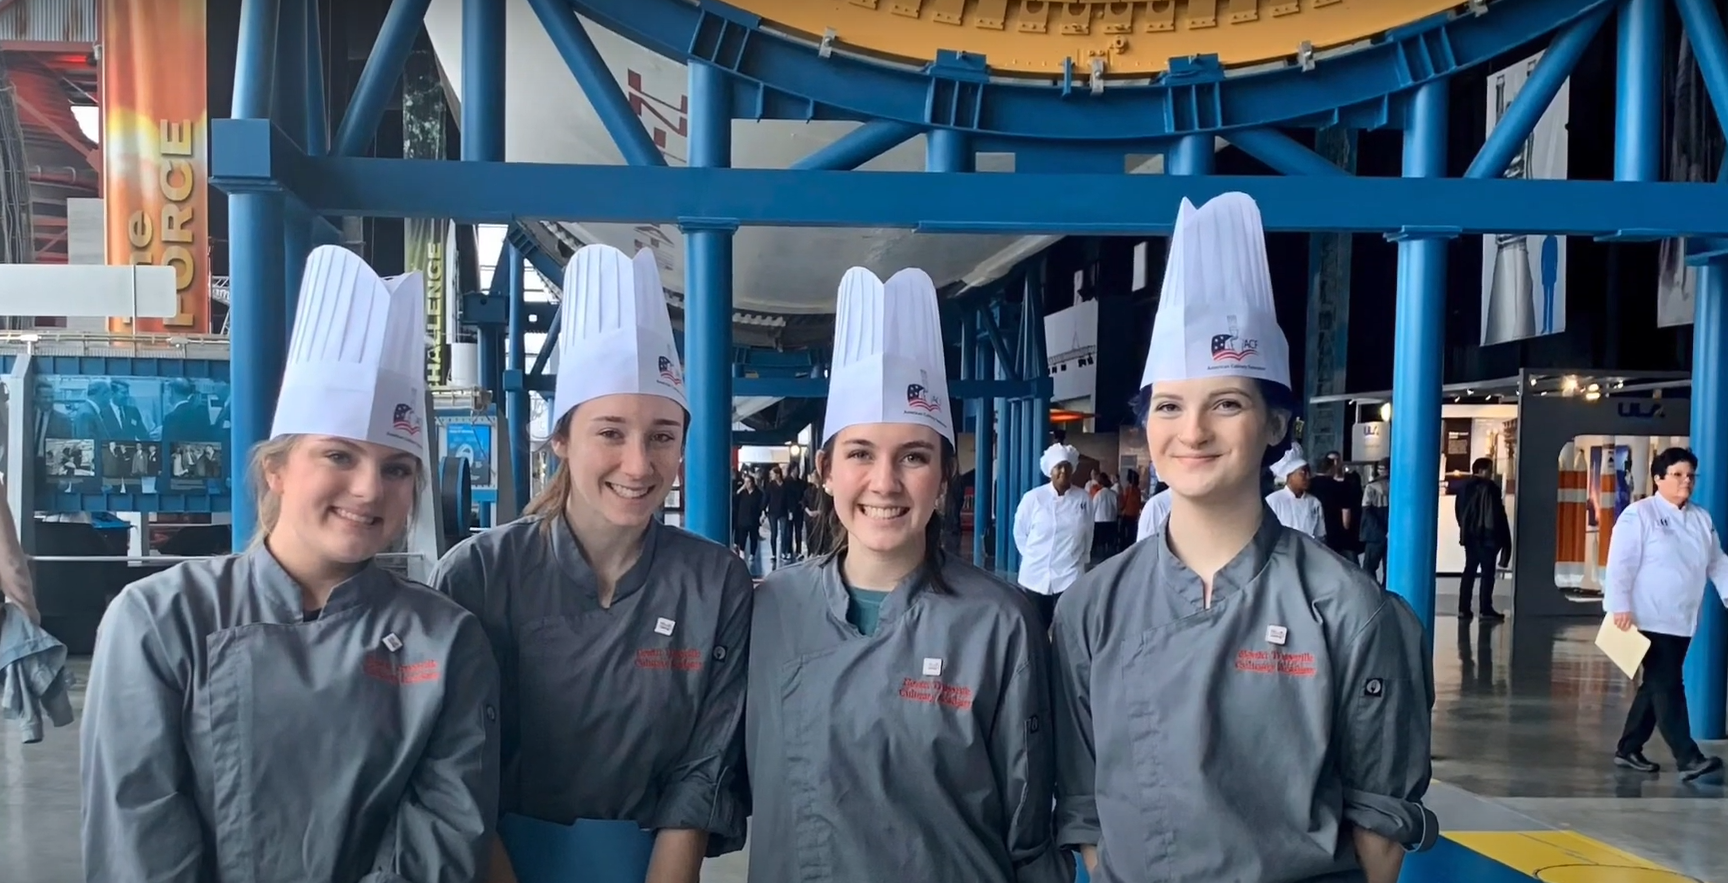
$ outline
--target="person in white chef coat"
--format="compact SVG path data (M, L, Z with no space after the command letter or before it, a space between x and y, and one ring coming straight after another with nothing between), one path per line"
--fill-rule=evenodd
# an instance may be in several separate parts
M251 451L250 477L257 499L259 537L241 554L185 562L130 584L109 606L99 629L81 730L82 847L85 878L92 883L131 881L356 881L360 883L476 883L486 875L498 790L498 671L479 620L430 588L397 577L373 561L402 536L427 473L423 285L419 274L382 280L352 251L325 245L308 257L271 437Z
M1284 484L1266 496L1266 502L1273 512L1284 525L1324 541L1326 534L1323 506L1319 498L1310 492L1311 469L1299 445L1293 443L1281 458L1269 468L1273 476Z
M1696 478L1697 460L1689 450L1675 447L1657 454L1651 465L1656 494L1628 505L1614 525L1607 566L1605 608L1622 630L1636 628L1651 641L1641 666L1643 675L1614 754L1615 765L1653 774L1660 768L1641 753L1644 745L1658 729L1673 753L1682 781L1692 781L1722 773L1721 758L1706 756L1693 740L1682 675L1684 661L1697 626L1707 578L1728 605L1728 561L1709 513L1690 501Z
M1094 522L1091 500L1085 489L1072 483L1080 455L1075 447L1058 442L1050 446L1041 456L1040 467L1050 481L1027 492L1018 503L1012 527L1014 540L1022 560L1016 581L1033 598L1044 628L1049 628L1059 595L1076 581L1084 571L1091 551Z

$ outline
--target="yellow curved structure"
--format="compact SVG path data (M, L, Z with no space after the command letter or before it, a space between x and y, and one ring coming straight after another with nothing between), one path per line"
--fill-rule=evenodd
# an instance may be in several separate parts
M782 29L819 40L828 35L835 45L863 54L916 63L934 60L939 49L983 54L995 74L1060 75L1067 59L1082 76L1091 72L1094 59L1103 59L1106 77L1145 77L1168 70L1170 59L1216 54L1225 66L1251 65L1295 56L1304 42L1319 50L1359 41L1422 18L1463 6L1458 0L1073 0L1065 3L1046 0L730 0Z

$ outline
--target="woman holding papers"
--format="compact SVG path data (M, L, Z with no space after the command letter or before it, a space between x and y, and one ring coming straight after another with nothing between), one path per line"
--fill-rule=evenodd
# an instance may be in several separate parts
M884 284L866 270L854 269L842 281L826 419L815 471L833 551L769 575L759 590L754 614L746 747L754 806L750 883L873 881L996 883L1069 883L1073 864L1053 846L1047 644L1031 604L1017 588L942 552L940 505L955 474L954 436L934 284L922 271L906 269Z
M442 561L434 583L482 618L503 672L502 858L492 879L528 883L696 883L703 858L742 848L748 809L741 790L742 726L752 590L746 564L726 547L665 525L655 518L679 474L688 416L683 377L657 267L647 250L632 259L609 246L579 249L565 270L552 446L562 463L521 519L462 542Z

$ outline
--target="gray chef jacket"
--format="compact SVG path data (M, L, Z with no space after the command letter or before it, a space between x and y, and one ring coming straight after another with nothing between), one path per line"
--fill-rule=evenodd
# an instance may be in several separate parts
M1164 534L1139 543L1084 576L1058 605L1054 623L1058 843L1099 846L1098 883L1344 881L1362 879L1347 826L1359 826L1415 850L1432 845L1439 825L1421 802L1430 780L1430 714L1434 699L1431 664L1422 627L1407 605L1317 540L1282 526L1270 511L1263 511L1261 527L1245 549L1215 575L1212 608L1203 608L1203 582L1169 551Z
M482 618L503 674L501 812L567 825L579 819L635 821L645 829L694 829L708 832L710 856L742 849L749 807L742 789L742 731L753 585L744 562L725 547L659 521L649 523L640 559L616 586L610 608L600 607L597 580L563 518L531 516L473 536L454 547L439 564L433 583Z
M497 671L479 621L448 599L371 565L335 588L318 618L307 621L299 586L261 546L245 554L184 563L131 584L110 604L99 629L82 723L83 853L86 879L92 883L249 883L290 880L322 883L477 883L487 870L498 776Z
M949 591L936 592L922 570L908 578L883 601L877 630L866 638L846 620L848 596L835 556L826 556L773 572L758 590L752 630L747 749L757 837L773 847L752 851L750 883L848 883L873 880L918 883L1070 883L1074 878L1072 859L1054 846L1052 819L1053 758L1048 699L1048 646L1031 605L1018 588L956 558L947 558L940 571Z

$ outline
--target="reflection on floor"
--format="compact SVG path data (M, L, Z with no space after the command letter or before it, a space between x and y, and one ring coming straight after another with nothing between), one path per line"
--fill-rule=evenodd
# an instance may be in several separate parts
M1513 883L1537 878L1552 883L1658 883L1687 880L1728 883L1728 851L1720 840L1728 825L1728 801L1720 784L1681 786L1671 772L1648 777L1614 768L1609 759L1629 699L1630 684L1593 650L1594 621L1461 623L1447 613L1457 607L1443 580L1436 634L1435 779L1429 800L1447 834L1440 847L1407 860L1404 883ZM77 729L50 730L42 744L22 745L8 726L0 730L0 847L6 883L70 883L82 879L78 854ZM703 883L743 883L748 853L709 862ZM1647 750L1653 760L1673 768L1667 749L1657 739ZM78 674L87 670L87 660L76 660ZM1510 608L1510 597L1497 601L1503 611ZM1720 743L1706 749L1728 754Z

